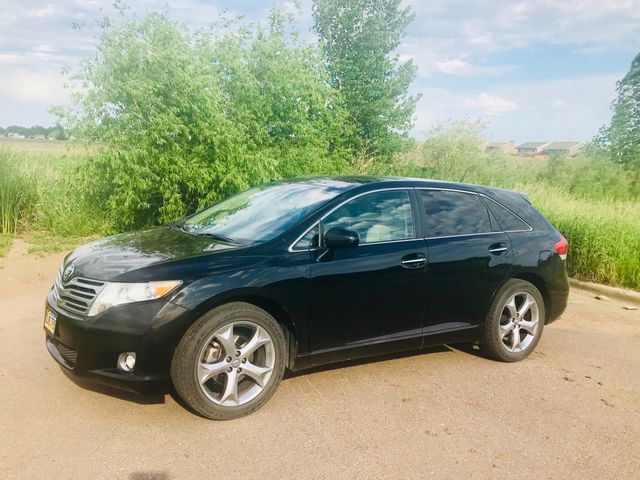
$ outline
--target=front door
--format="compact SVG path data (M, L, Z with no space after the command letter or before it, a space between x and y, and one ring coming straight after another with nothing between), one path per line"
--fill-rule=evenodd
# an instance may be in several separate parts
M314 253L311 268L310 330L311 364L318 364L392 351L419 347L424 310L425 278L427 251L424 241L418 238L418 229L414 215L417 206L412 203L413 190L409 189L391 189L361 195L340 206L322 221L322 231L326 232L333 227L347 228L359 233L360 246L329 251L321 248Z

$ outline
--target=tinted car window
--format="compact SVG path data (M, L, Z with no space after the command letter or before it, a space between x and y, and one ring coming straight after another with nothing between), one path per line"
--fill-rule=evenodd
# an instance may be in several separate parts
M318 231L319 229L317 225L310 230L294 245L293 250L303 250L318 247L319 243L319 236Z
M489 199L488 198L485 202L498 223L498 230L508 231L529 230L530 226L523 221L510 211L497 203Z
M358 197L335 210L324 220L323 225L324 232L335 227L347 228L355 231L359 234L361 244L408 239L415 238L415 233L410 200L408 192L404 190L393 190L368 194Z
M427 236L447 236L491 232L492 230L488 212L481 200L476 194L439 190L421 190L420 195L423 202L426 215Z

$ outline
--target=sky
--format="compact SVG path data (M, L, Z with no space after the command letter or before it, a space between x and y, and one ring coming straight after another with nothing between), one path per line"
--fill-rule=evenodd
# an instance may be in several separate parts
M492 0L403 0L415 11L415 19L398 51L401 59L412 59L419 67L411 92L423 94L415 113L413 136L423 140L436 125L460 119L481 120L487 124L487 137L494 141L507 141L590 140L610 118L610 105L615 96L616 83L628 70L633 57L640 52L640 0L532 0L524 2ZM56 121L48 108L69 102L70 92L65 86L64 68L75 69L82 58L90 55L95 51L96 32L93 28L73 29L74 24L91 25L104 15L115 16L111 1L89 0L0 0L0 125L51 125ZM291 1L235 0L125 0L132 13L140 17L151 11L162 11L194 28L203 27L227 10L227 15L243 14L249 22L263 20L273 5L299 14L298 27L305 39L312 42L312 0L301 0L297 8Z

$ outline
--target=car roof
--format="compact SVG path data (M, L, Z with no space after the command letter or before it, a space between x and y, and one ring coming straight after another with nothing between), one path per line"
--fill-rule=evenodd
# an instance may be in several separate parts
M361 187L365 190L373 190L377 188L402 187L425 187L440 188L460 190L485 193L486 192L509 191L492 187L467 183L408 177L374 176L327 176L323 177L309 177L283 180L286 182L307 183L311 185L321 185L325 186L329 185L339 190L346 191Z

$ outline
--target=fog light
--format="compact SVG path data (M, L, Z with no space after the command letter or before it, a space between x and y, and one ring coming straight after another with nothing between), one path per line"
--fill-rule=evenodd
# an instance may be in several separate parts
M124 352L119 355L117 365L119 369L125 372L130 372L134 370L136 359L136 352Z

